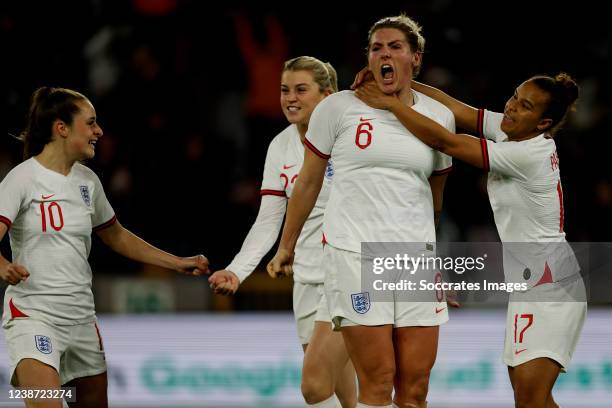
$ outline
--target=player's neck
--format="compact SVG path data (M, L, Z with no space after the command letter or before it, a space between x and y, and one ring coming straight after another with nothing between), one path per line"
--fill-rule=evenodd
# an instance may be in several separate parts
M414 104L414 94L410 85L411 84L408 84L399 91L398 97L402 103L406 105L407 106L413 106Z
M70 173L71 169L75 162L75 161L68 158L63 148L56 143L50 142L52 143L47 144L41 153L34 157L43 167L66 176Z

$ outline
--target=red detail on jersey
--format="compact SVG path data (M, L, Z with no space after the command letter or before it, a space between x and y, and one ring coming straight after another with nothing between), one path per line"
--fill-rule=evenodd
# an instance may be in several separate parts
M477 131L478 135L480 138L484 138L484 113L484 109L478 109L477 122Z
M296 164L292 165L283 165L283 169L286 170L296 166Z
M291 180L291 184L294 184L296 179L297 179L298 175L299 174L297 174L293 176Z
M522 350L517 350L515 351L515 355L518 355L523 352L527 350L528 349L520 349Z
M452 170L453 166L451 166L449 167L444 169L438 170L434 170L431 175L434 176L442 175L450 173Z
M365 122L370 121L375 119L373 118L369 118L363 119L365 118L361 117L359 119L360 122Z
M280 174L280 178L284 180L283 186L283 190L286 190L288 186L289 182L288 176L286 174L282 173Z
M42 232L47 232L47 213L48 211L48 216L51 226L55 231L59 231L63 228L64 224L62 209L58 203L54 201L49 203L44 201L40 203L41 218L42 228ZM54 209L56 209L55 211L59 220L58 224L56 218L54 215ZM49 204L48 205L45 211L45 204Z
M373 130L373 125L369 122L364 122L359 124L356 131L355 142L357 146L361 149L365 149L371 144L372 140L372 135L371 131ZM362 143L362 135L366 135L365 142Z
M325 154L321 152L305 138L304 140L304 144L315 154L320 157L327 160L328 159L332 156Z
M545 262L544 271L544 273L540 280L533 286L537 286L542 284L551 283L553 282L551 268L550 270L549 266L547 262Z
M560 215L559 232L564 232L564 213L563 196L563 192L560 180L558 180L557 189L559 200L560 211Z
M286 193L283 191L274 190L266 189L265 189L260 191L260 195L262 196L267 195L271 195L283 197L286 197Z
M486 172L490 171L489 159L488 151L487 140L483 138L480 139L482 153L483 157L483 168Z
M12 224L12 221L6 217L0 215L0 222L6 225L9 230Z
M46 195L41 195L42 199L42 200L46 200L54 196L56 194L50 194L52 195L44 196Z
M327 241L324 233L322 233L322 244L325 245L327 244Z
M41 216L42 228L42 232L46 232L46 215L45 211L44 202L41 202L40 205Z
M99 348L101 351L104 350L102 339L100 333L99 328L97 324L97 322L94 322L95 327L97 336L99 340Z
M559 168L559 160L558 155L556 149L555 151L550 157L551 164L551 168L553 171Z
M98 232L99 231L107 228L111 226L116 223L117 219L115 214L110 220L97 226L92 229L94 232Z
M441 308L437 308L437 306L435 310L436 314L438 314L446 309L446 307Z
M30 317L21 311L14 305L12 297L9 301L9 306L11 314L11 319L23 317Z
M52 227L55 231L59 231L63 228L64 224L63 215L61 208L57 202L52 202L49 206L48 208L50 223ZM54 212L53 209L56 208L57 213L59 217L59 225L56 225L56 220L54 216Z

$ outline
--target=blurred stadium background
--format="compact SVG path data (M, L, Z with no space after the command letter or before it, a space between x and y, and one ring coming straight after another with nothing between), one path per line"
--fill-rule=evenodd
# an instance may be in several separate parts
M500 4L446 0L391 2L368 4L293 3L278 7L259 3L251 5L214 5L195 0L98 0L52 1L11 0L0 3L0 44L2 53L1 119L7 132L19 133L23 127L30 94L41 84L79 89L93 100L104 135L90 166L97 172L122 223L153 244L180 255L206 254L215 271L228 265L256 216L259 200L258 189L268 142L287 125L278 105L282 61L298 55L311 55L332 63L338 71L341 89L346 89L365 62L364 51L368 27L380 17L406 12L424 26L426 53L420 79L476 106L499 111L516 86L530 75L565 71L575 76L583 89L577 112L557 140L564 186L566 230L570 241L611 241L612 173L608 170L612 108L612 33L606 13L597 4L517 1ZM205 279L191 279L119 258L98 242L93 249L94 289L109 365L111 407L302 407L299 386L302 354L292 325L290 280L273 281L258 269L231 299L211 295ZM505 313L501 310L456 310L444 330L430 390L430 407L512 407L512 396L501 359ZM610 407L612 396L612 315L605 301L593 305L570 372L561 376L556 388L561 407ZM457 162L447 184L440 237L445 241L498 241L481 173ZM5 133L0 136L0 179L20 161L21 147ZM0 388L8 387L8 358L2 341L0 348ZM0 245L3 254L10 254L7 238Z

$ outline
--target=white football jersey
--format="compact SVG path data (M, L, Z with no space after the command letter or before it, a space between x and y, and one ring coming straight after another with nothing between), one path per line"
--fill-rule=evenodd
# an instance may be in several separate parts
M325 98L315 109L311 117L305 145L322 158L332 158L334 167L334 179L325 215L323 228L327 242L334 247L354 252L361 252L361 242L435 242L434 214L431 189L428 180L432 174L448 172L452 166L450 157L434 150L423 143L405 128L390 111L371 108L356 97L352 91L342 91ZM434 120L450 131L455 132L454 115L440 103L418 92L414 92L415 102L412 108Z
M271 195L289 199L301 168L304 161L304 147L300 139L300 135L295 125L290 125L275 137L268 148L261 189L261 196ZM329 186L333 173L333 166L329 161L321 191L313 209L305 223L296 245L293 266L293 278L296 282L307 283L323 283L323 273L320 267L321 258L323 254L322 234L323 215L329 194ZM237 274L241 281L247 277L275 242L265 238L263 228L258 228L262 231L253 231L259 227L255 222L240 252L227 268ZM282 215L275 211L267 217L280 217L279 224L282 220ZM253 233L260 238L249 239ZM264 231L268 234L271 228Z
M273 139L268 150L264 170L264 175L261 188L261 195L275 195L290 198L292 194L293 188L304 160L304 146L301 141L296 125L290 125ZM323 237L322 230L323 216L328 199L331 182L334 172L333 164L331 159L328 163L322 187L316 202L302 229L296 246L293 266L294 280L303 283L322 283L324 279L320 266L323 248L322 243Z
M530 273L524 273L530 286L537 284L546 275L545 280L557 281L578 272L578 266L572 251L565 239L564 222L563 192L560 177L559 160L554 140L542 134L530 139L516 142L508 140L507 136L500 128L504 114L480 110L478 124L481 142L485 170L490 171L488 178L488 193L497 229L504 246L504 258L506 276L517 282L528 267ZM511 259L524 264L524 268L506 268L507 264ZM530 266L529 258L538 260L541 265ZM527 243L530 245L520 245L512 243ZM508 256L510 250L513 256Z
M92 272L88 261L91 245L91 231L101 229L113 224L116 220L114 212L106 197L99 179L92 170L76 162L67 176L47 169L34 158L30 158L14 168L0 184L0 221L8 225L14 263L24 265L31 275L25 282L9 286L5 292L3 320L4 325L13 317L31 317L59 325L81 324L93 321L95 317L92 289Z

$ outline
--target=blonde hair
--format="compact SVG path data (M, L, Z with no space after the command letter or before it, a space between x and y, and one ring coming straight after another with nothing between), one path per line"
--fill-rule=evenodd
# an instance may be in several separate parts
M321 93L329 90L333 93L338 91L337 76L336 71L330 63L325 63L316 58L309 56L301 56L286 61L283 68L283 72L288 71L307 71L312 73L314 81L319 85L319 89Z

